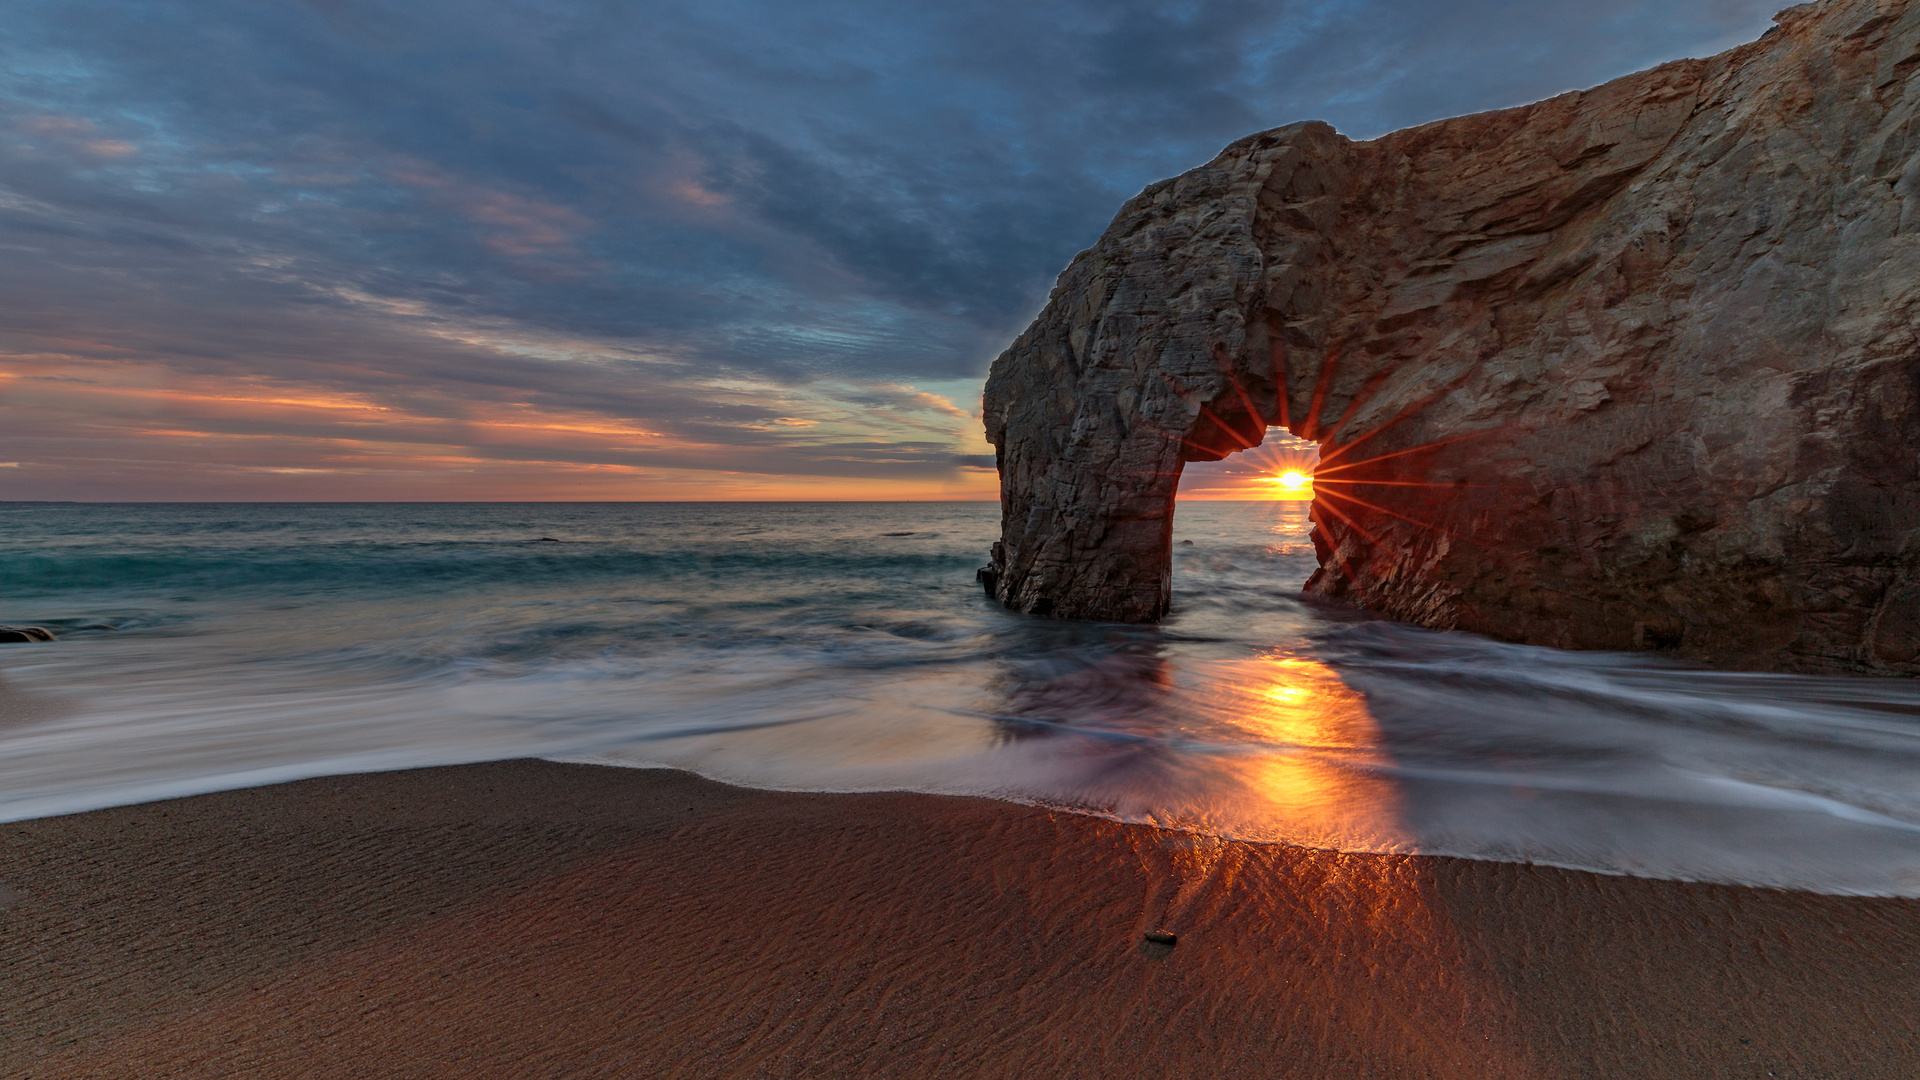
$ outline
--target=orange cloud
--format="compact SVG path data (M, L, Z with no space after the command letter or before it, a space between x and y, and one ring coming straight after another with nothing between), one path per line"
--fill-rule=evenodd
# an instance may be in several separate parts
M715 207L726 204L727 200L725 196L708 190L692 180L683 180L669 186L666 190L671 194L684 201L702 207Z
M113 158L129 156L138 152L137 145L120 140L98 137L98 126L89 120L56 115L44 115L17 120L14 125L15 129L35 137L42 142L64 146L94 158Z
M477 225L485 227L484 245L502 255L516 256L581 255L573 241L593 225L589 219L571 209L476 185L451 176L423 162L410 162L390 174L395 181L425 192L436 201L449 205Z
M771 450L689 438L617 417L530 402L394 399L255 376L236 379L184 373L159 365L41 354L0 358L0 419L19 455L57 464L9 468L0 492L10 497L356 499L990 499L996 495L993 473L955 468L901 478L785 474L742 470L739 462ZM810 417L783 416L759 429L804 435L824 449L804 456L813 468L847 472L929 464L912 453L833 454L833 445L868 445L876 440L827 433Z

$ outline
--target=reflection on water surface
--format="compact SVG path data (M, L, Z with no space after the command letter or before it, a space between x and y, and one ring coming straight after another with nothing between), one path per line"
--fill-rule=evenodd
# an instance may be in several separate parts
M1327 664L1308 659L1276 659L1248 663L1243 677L1226 679L1223 710L1240 715L1248 743L1265 748L1245 755L1239 780L1259 805L1247 807L1247 814L1273 820L1290 817L1296 821L1291 831L1304 838L1317 835L1314 846L1398 850L1408 847L1413 839L1401 825L1397 789L1380 768L1389 764L1380 730L1363 700Z
M1558 653L1412 629L1303 603L1296 590L1314 566L1303 505L1183 504L1176 530L1176 614L1160 628L1064 623L1013 615L986 601L971 578L998 526L989 505L158 507L14 507L0 535L0 579L9 582L7 620L52 625L63 637L54 645L0 647L8 703L0 734L0 816L15 818L326 773L536 755L634 765L674 765L747 785L814 790L908 789L1010 798L1229 837L1361 851L1429 852L1649 875L1920 896L1920 683L1695 672L1634 656Z

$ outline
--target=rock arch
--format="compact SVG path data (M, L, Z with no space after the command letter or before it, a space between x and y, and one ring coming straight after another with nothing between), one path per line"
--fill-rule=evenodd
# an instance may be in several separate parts
M1313 508L1322 567L1307 587L1410 622L1568 648L1662 648L1732 666L1920 673L1920 80L1920 6L1898 0L1834 0L1784 11L1767 37L1708 60L1683 61L1523 108L1462 117L1355 143L1321 123L1294 124L1237 141L1207 165L1145 189L1063 273L1041 315L992 366L983 411L1002 477L1003 535L982 578L1008 607L1058 617L1153 622L1169 610L1172 504L1181 466L1257 443L1270 423L1319 442L1332 476Z

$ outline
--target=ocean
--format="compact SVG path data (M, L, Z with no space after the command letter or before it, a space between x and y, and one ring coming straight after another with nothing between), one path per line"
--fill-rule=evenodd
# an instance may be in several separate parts
M1298 588L1315 567L1304 503L1190 502L1177 510L1174 615L1158 627L1047 621L1004 611L973 580L999 527L994 504L0 504L0 624L46 625L59 641L0 645L0 820L14 820L306 777L522 757L683 769L746 787L820 791L904 790L989 797L1218 836L1359 852L1430 853L1657 877L1858 894L1920 896L1920 682L1712 672L1642 655L1563 652L1412 628L1302 598Z

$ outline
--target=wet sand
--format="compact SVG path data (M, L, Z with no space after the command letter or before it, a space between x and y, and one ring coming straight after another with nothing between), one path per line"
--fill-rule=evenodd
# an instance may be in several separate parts
M794 795L734 789L682 774L524 761L319 780L0 826L0 1074L8 1077L443 1076L562 1077L1914 1077L1920 1068L1920 901L1847 898L1611 877L1546 868L1420 857L1348 856L1279 846L1235 844L981 800L911 795ZM1142 940L1161 928L1179 935L1172 948Z

